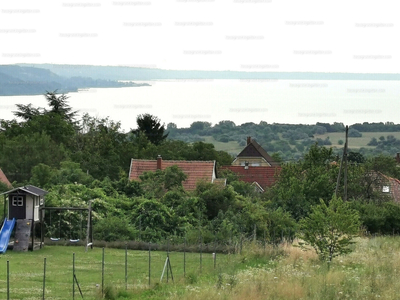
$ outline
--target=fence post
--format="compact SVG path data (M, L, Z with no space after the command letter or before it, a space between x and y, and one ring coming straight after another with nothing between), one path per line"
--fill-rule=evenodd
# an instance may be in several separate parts
M104 297L104 273L105 257L105 249L103 246L102 251L102 297Z
M167 243L167 258L169 262L169 251L170 241L168 238ZM169 280L169 269L167 264L167 284Z
M151 284L151 242L149 242L149 267L148 271L149 275L149 287Z
M200 234L200 240L199 238L200 242L200 274L202 271L202 237Z
M214 263L214 271L216 268L216 255L217 257L216 248L217 239L216 236L216 231L214 231L214 253L213 257Z
M127 243L125 243L125 287L127 291L127 285L128 273L127 262L128 264L127 259Z
M44 268L43 283L43 300L45 299L45 289L46 273L46 258L44 258Z
M186 276L186 237L185 235L184 242L184 267L183 265L184 269L184 279Z
M7 259L7 300L11 299L10 298L9 295L10 297L9 292L9 262Z
M73 285L72 289L73 299L75 299L75 253L73 253L73 273L72 271L73 275L72 277L73 279Z

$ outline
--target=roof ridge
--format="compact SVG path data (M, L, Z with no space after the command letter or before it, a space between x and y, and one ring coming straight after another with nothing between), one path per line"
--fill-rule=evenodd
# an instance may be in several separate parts
M190 162L188 163L195 162L204 162L213 163L216 161L214 160L164 160L164 159L161 161L166 162ZM144 161L155 162L158 160L156 159L151 160L147 159L133 159L132 157L132 161Z

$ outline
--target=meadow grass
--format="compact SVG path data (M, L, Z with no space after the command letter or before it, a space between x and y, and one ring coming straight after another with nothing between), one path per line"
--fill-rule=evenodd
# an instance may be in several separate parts
M8 251L0 257L0 299L6 299L7 293L7 261L9 261L10 277L10 299L42 299L43 288L44 258L46 258L46 286L45 293L46 299L72 299L73 270L73 253L75 253L75 273L85 299L101 299L102 273L102 248L89 249L87 253L82 246L47 246L40 250L32 252L18 252ZM160 280L167 255L166 251L151 251L151 278L149 287L149 251L128 250L127 254L128 270L127 286L125 282L125 249L117 249L105 248L104 288L110 299L116 299L119 294L123 296L152 292L160 285ZM186 262L185 269L187 278L184 277L184 252L170 252L169 255L175 284L187 281L196 282L198 276L215 273L212 253L202 253L202 262L200 266L200 253L185 253ZM233 260L233 256L217 254L217 265L230 264ZM78 287L75 286L75 299L81 298ZM166 272L163 281L166 285L167 275ZM172 284L171 276L169 272L169 284ZM132 299L124 297L120 299Z
M398 292L400 283L397 279L400 269L400 237L376 237L374 238L357 238L352 254L335 258L329 267L326 262L321 262L313 251L304 251L290 244L263 247L252 243L245 245L241 254L217 255L217 264L215 270L211 253L203 253L203 265L200 272L200 253L186 253L186 277L183 276L183 252L170 252L174 281L159 281L166 257L166 251L155 251L151 253L151 286L148 285L148 252L128 250L128 285L125 291L125 250L105 248L105 260L104 299L188 299L192 300L229 299L375 299L399 299ZM83 247L49 246L36 252L20 253L8 252L0 257L0 299L6 299L6 260L10 261L10 299L42 299L43 259L47 257L46 299L72 299L72 253L75 253L76 267L76 275L82 289L85 299L101 299L101 271L102 249L96 248L85 253ZM76 287L75 299L81 299Z

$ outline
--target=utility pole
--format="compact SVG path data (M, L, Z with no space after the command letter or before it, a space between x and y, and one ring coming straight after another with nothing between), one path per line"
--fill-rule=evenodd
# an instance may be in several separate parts
M345 148L344 153L344 165L345 163L344 170L344 201L347 201L347 175L348 167L347 163L348 149L348 126L346 126Z
M344 181L344 201L348 200L347 199L347 158L348 138L348 126L346 126L345 133L345 144L343 150L343 154L340 163L339 173L338 174L336 187L335 192L335 196L337 196L340 182L340 178L342 170L343 162L344 161L345 162Z

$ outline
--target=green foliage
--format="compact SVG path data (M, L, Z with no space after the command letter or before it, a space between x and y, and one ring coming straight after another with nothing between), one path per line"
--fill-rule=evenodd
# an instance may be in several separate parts
M67 153L64 147L51 140L51 137L44 133L35 133L31 135L21 135L3 140L0 139L0 164L3 170L8 176L10 181L25 182L31 178L32 174L32 168L40 163L45 164L51 167L58 167L59 163L66 158Z
M208 220L212 220L218 215L219 211L225 212L234 204L235 200L235 194L234 190L230 187L224 187L210 183L202 182L198 182L196 189L195 194L204 204L206 210L205 213Z
M362 133L361 133L356 129L352 127L350 127L348 132L348 136L351 137L362 137Z
M351 201L351 207L359 212L361 222L363 226L366 230L372 234L383 234L387 235L396 234L400 233L399 231L400 225L400 205L396 203L391 202L375 203L377 202Z
M93 229L94 235L94 240L101 240L109 242L114 241L121 241L134 240L138 235L138 231L130 224L130 220L126 217L109 216L109 217L98 220L95 224Z
M136 120L138 128L133 132L137 133L135 134L144 133L148 140L152 143L156 145L158 145L162 142L167 138L168 134L164 134L165 130L165 126L161 124L159 118L149 114L143 114L138 116Z
M329 203L329 207L321 198L320 204L312 207L312 210L308 217L303 218L300 222L300 227L299 238L304 241L299 243L303 249L307 249L307 246L311 246L316 252L321 260L331 262L334 257L350 253L352 250L350 246L354 243L352 240L358 233L361 225L359 218L358 212L350 207L349 203L344 201L340 198L333 197Z
M160 198L169 190L178 189L182 189L182 182L187 179L187 176L178 166L174 165L163 170L157 170L154 172L148 171L139 176L140 180L143 181L141 185L145 195L150 198Z
M45 188L51 183L53 177L56 170L53 168L45 164L41 163L32 168L32 172L31 170L32 176L29 182L33 185L38 186Z
M338 170L338 166L330 163L335 160L331 149L328 149L314 144L302 160L297 163L290 163L282 165L282 169L280 173L278 182L267 192L266 196L270 198L275 208L281 207L285 211L290 212L293 217L298 220L306 216L310 211L311 205L318 204L320 199L329 199L335 190Z

